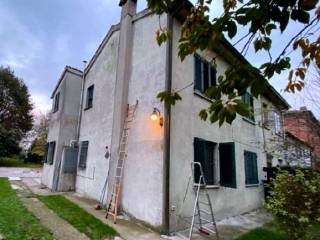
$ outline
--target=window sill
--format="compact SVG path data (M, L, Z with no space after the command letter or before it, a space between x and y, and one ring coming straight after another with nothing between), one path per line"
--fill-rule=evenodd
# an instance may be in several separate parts
M246 122L247 122L255 126L257 124L255 122L247 118L243 117L242 119Z
M93 107L88 107L84 108L84 111L86 111L92 108Z
M258 187L261 185L259 184L246 184L245 187L248 188Z
M194 95L195 95L203 99L204 100L208 101L209 103L213 103L214 101L214 99L211 99L207 97L202 93L197 90L194 90Z

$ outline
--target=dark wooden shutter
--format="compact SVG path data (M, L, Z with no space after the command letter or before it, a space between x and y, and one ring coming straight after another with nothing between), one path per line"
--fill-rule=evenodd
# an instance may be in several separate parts
M257 154L252 152L246 151L244 151L245 169L245 183L248 184L258 184L259 182L258 177L257 158Z
M196 53L194 56L194 73L195 71L194 78L194 89L198 90L198 91L202 92L202 86L201 75L202 77L201 70L201 59Z
M48 152L48 156L47 163L51 165L52 163L53 165L54 157L56 143L55 142L51 142L49 143Z
M216 70L214 66L211 66L210 68L210 72L211 86L216 86Z
M49 143L46 143L45 146L45 153L43 159L43 163L47 163L48 153Z
M206 141L203 140L198 138L194 138L194 162L199 162L201 165L203 169L204 167L204 163L206 152ZM200 168L197 166L199 165L195 165L194 173L194 177L195 183L199 183L199 179L201 174Z
M205 61L203 61L203 88L202 93L206 93L204 92L210 87L209 70L209 63Z
M206 155L204 165L204 172L206 180L206 184L209 185L214 185L215 183L215 181L214 176L215 176L214 172L215 168L215 164L214 153L215 143L207 141L206 144Z
M236 188L237 187L236 182L236 175L235 154L235 144L233 143L220 143L219 145L220 171L220 185L226 187Z
M79 159L79 162L78 167L81 168L86 168L87 156L89 142L88 141L85 141L81 142L81 143Z

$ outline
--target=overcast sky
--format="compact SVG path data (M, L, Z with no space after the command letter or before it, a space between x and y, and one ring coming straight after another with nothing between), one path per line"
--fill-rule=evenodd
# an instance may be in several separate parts
M116 24L119 20L120 10L117 0L14 0L0 0L0 65L5 66L10 66L15 72L17 76L23 78L29 88L35 107L43 112L48 111L51 107L50 95L65 65L69 65L81 69L83 60L89 61L106 33L112 24ZM299 96L294 96L286 94L286 98L292 106L296 108L302 105L307 105L312 108L311 104L307 102L303 102ZM252 49L245 57L252 63L258 66L266 59L261 56L257 56ZM279 91L284 88L286 81L286 74L274 78L271 83ZM277 34L275 38L275 42L276 50L281 48L289 36ZM143 10L146 6L146 0L138 0L138 11ZM216 13L221 11L221 0L219 0L215 9ZM295 25L289 27L289 33L296 30L297 26ZM314 107L317 116L320 116Z

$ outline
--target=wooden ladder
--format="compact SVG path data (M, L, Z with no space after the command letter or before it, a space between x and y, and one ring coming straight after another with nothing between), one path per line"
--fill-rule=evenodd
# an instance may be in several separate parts
M112 191L108 205L107 210L106 219L110 214L113 218L113 222L116 223L119 208L121 191L122 184L123 172L125 160L127 157L127 146L129 134L131 127L132 127L135 114L138 105L138 101L136 101L136 104L131 106L128 105L127 115L125 121L120 142L118 154L118 160L116 165L114 182L113 184Z

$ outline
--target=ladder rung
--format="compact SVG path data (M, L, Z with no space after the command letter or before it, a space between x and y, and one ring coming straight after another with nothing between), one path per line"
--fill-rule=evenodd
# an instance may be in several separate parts
M201 228L205 230L214 234L217 232L206 227L201 226Z
M210 204L206 202L198 201L201 205L202 204L210 206Z
M204 213L212 215L211 214L211 213L207 211L200 209L199 210L200 212L204 212Z
M200 218L201 221L204 221L208 223L214 224L215 223L211 220L206 219L204 218Z

